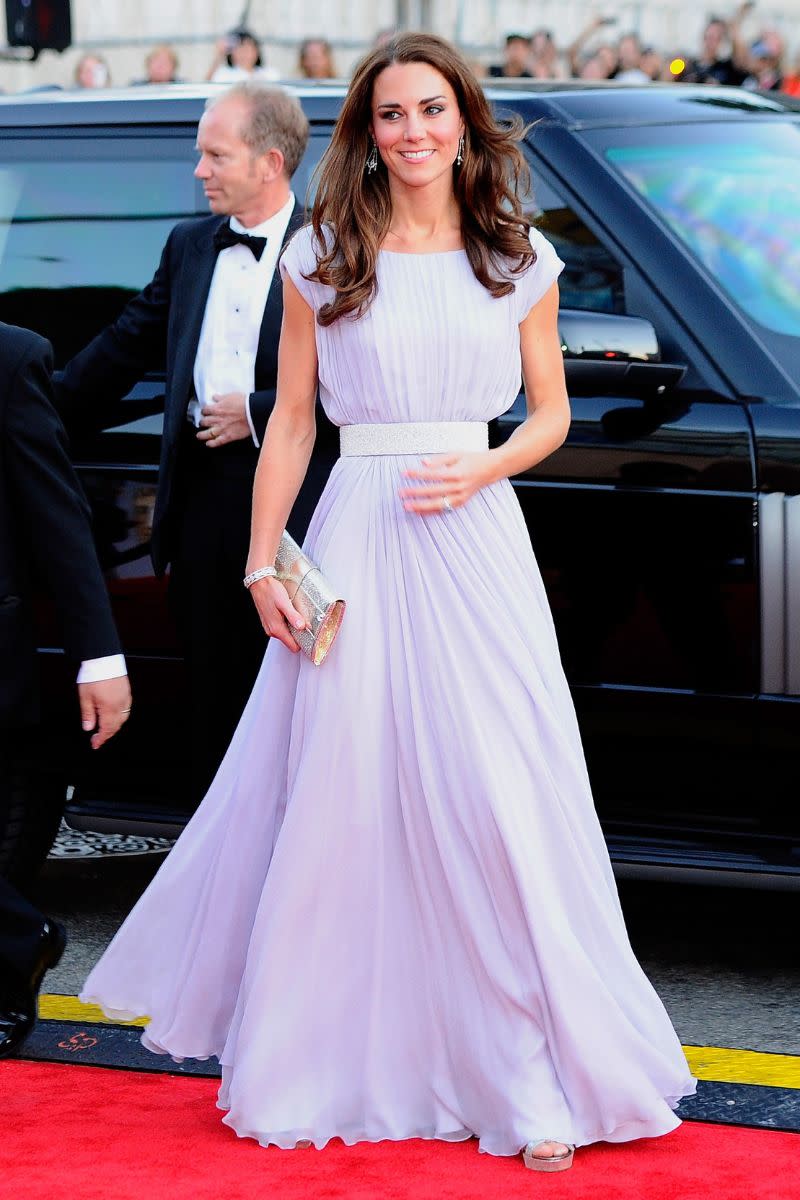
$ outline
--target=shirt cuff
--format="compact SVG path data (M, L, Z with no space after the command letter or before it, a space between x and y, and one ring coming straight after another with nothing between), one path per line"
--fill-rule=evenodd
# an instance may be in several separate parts
M125 658L121 653L84 661L82 661L77 678L77 684L93 683L115 678L126 676L127 670Z
M245 409L247 421L249 426L253 442L256 448L260 448L260 443L258 438L256 432L250 409L250 395L245 395Z

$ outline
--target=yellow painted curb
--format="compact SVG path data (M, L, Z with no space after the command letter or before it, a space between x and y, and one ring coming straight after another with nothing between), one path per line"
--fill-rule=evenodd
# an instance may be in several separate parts
M717 1082L742 1083L794 1089L800 1089L800 1056L785 1055L719 1047L683 1046L692 1073L699 1079ZM143 1027L148 1024L149 1018L145 1017L129 1021L106 1018L99 1006L82 1003L77 997L52 994L39 996L39 1017L44 1020L58 1020L90 1024L101 1023Z
M692 1073L699 1079L719 1082L742 1083L778 1087L800 1089L800 1057L787 1055L717 1047L683 1046Z
M44 1020L57 1020L84 1023L103 1023L119 1025L144 1026L149 1023L149 1018L145 1017L129 1021L107 1018L100 1007L96 1005L82 1003L77 997L52 994L39 995L39 1017Z

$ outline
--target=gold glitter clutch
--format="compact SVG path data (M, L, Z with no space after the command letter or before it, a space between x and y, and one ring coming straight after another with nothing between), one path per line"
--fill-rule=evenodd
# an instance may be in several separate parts
M341 625L345 608L345 601L339 597L321 571L304 553L288 533L283 532L275 563L278 578L285 587L292 603L306 621L306 628L302 630L291 629L292 635L300 648L316 667L322 663L331 647Z

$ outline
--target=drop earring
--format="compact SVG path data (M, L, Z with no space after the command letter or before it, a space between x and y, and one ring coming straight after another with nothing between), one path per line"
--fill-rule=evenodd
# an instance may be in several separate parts
M372 174L377 169L378 161L378 155L376 142L373 139L372 147L366 163L366 170L367 174Z
M458 150L457 156L455 162L457 166L461 166L463 162L464 144L464 137L462 134L459 139Z

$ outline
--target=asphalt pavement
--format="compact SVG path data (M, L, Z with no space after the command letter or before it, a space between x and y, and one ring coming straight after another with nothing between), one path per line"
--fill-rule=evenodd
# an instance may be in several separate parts
M625 881L620 884L620 894L634 950L661 998L684 1045L725 1047L800 1055L800 894ZM70 942L61 964L46 976L43 991L77 996L83 980L164 858L166 844L120 839L85 839L64 833L59 842L58 857L48 861L37 883L35 898L43 910L67 926Z

